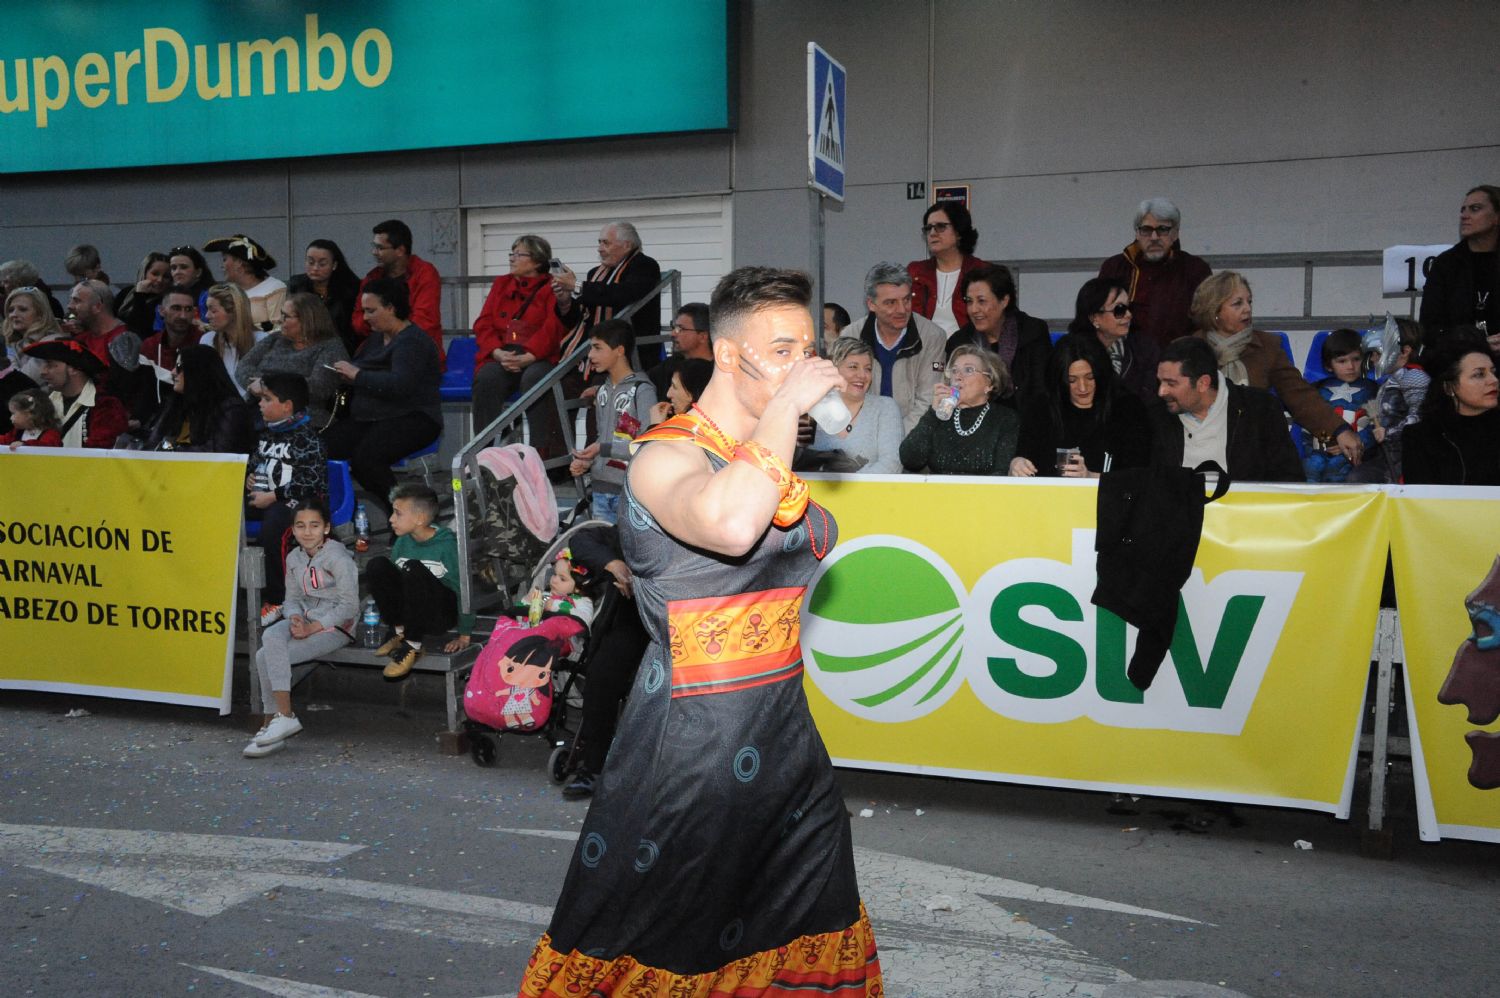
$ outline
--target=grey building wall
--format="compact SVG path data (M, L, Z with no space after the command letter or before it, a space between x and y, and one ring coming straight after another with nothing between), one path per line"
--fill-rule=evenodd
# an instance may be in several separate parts
M815 39L849 68L848 202L828 209L828 295L858 310L861 274L876 259L910 260L923 252L917 228L923 204L905 199L908 181L970 183L982 257L1011 262L1062 256L1106 257L1127 243L1133 206L1144 196L1166 194L1183 208L1185 246L1206 253L1367 249L1456 239L1456 207L1468 186L1500 180L1500 68L1492 41L1500 35L1500 4L1480 2L1158 3L1047 2L758 0L740 6L740 123L735 133L0 178L0 257L29 256L54 280L67 247L84 240L99 245L113 279L129 278L143 251L241 230L253 234L279 258L282 278L299 271L302 245L318 235L339 241L358 271L368 268L369 226L384 217L403 217L415 231L416 251L449 275L464 271L464 214L467 208L732 193L736 262L809 263L810 226L805 179L805 45ZM1332 274L1318 302L1326 311L1381 307L1376 275ZM1023 278L1024 308L1042 316L1067 313L1078 276ZM1301 297L1301 277L1269 274L1256 286L1259 312ZM444 302L451 325L459 295Z

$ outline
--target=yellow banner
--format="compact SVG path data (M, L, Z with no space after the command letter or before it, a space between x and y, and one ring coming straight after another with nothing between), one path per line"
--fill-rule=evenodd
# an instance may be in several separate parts
M119 454L92 451L27 449L19 452L0 451L0 646L0 688L61 691L229 709L238 544L246 467L243 455Z
M841 540L811 582L802 612L808 698L831 755L842 765L1058 786L1285 805L1347 814L1386 547L1385 497L1378 489L1240 487L1207 508L1197 563L1184 590L1172 648L1153 685L1143 695L1124 676L1136 631L1089 602L1095 586L1095 486L1091 483L855 478L813 482L813 494L838 517Z
M1424 840L1448 837L1500 842L1500 669L1500 490L1467 488L1409 488L1392 500L1392 558L1403 643L1414 774L1418 801L1419 833Z

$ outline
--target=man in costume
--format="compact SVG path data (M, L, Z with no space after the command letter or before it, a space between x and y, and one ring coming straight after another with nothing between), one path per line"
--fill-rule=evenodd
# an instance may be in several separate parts
M548 932L534 952L519 994L533 998L558 998L573 994L741 996L798 993L851 998L883 995L873 933L858 896L847 811L803 694L799 611L806 583L835 540L836 524L789 469L800 416L843 381L830 362L816 358L806 275L767 268L740 268L719 281L710 303L715 371L697 406L637 437L639 452L627 476L620 532L640 615L650 637Z

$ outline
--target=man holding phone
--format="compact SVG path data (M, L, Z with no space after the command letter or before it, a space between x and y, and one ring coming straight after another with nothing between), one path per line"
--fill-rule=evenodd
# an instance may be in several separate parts
M587 342L589 330L645 296L660 282L661 270L657 261L644 254L637 228L628 221L613 221L602 227L598 240L599 266L593 268L581 283L572 270L564 266L551 282L559 317L565 327L574 330L561 349L565 357L581 343ZM649 305L637 311L630 319L637 339L638 369L645 370L657 365L663 357L660 344L641 344L642 338L662 335L660 308Z

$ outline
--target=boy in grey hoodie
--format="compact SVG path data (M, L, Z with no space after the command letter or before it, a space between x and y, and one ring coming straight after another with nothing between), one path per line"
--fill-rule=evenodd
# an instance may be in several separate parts
M597 325L590 332L591 342L588 359L591 369L606 375L606 382L598 387L594 400L594 409L597 440L575 454L569 470L577 478L588 472L592 478L592 517L615 524L617 520L631 440L650 425L650 409L658 402L655 387L645 374L634 371L630 360L635 347L635 331L627 320L611 319Z

